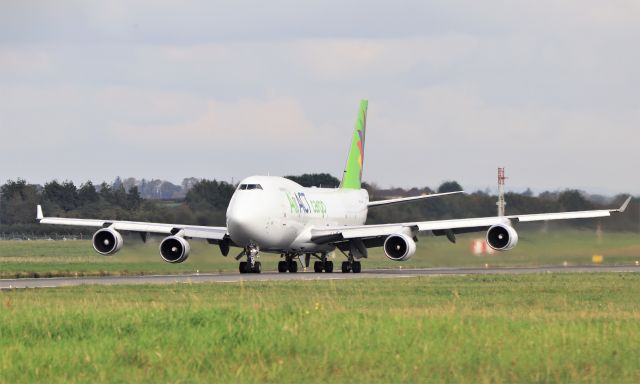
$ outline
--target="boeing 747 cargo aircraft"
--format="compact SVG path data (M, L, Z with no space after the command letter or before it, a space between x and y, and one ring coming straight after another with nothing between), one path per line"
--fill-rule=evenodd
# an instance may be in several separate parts
M103 255L114 255L124 246L121 232L139 232L146 238L147 233L165 235L160 244L160 256L168 263L183 263L190 254L189 240L195 238L205 239L211 244L218 245L224 257L230 253L230 247L240 247L236 260L246 259L239 263L240 273L260 273L262 269L259 259L259 252L279 253L283 259L278 265L279 272L298 272L298 258L305 256L307 266L311 257L315 257L314 272L333 272L333 262L327 258L328 253L339 250L346 258L341 267L342 272L360 273L362 259L367 257L369 248L382 247L387 257L394 261L406 261L416 253L417 235L422 232L430 232L436 235L444 235L454 243L456 234L485 231L488 245L498 251L511 250L518 242L518 235L514 227L517 223L526 222L604 217L626 210L630 197L619 209L490 217L371 225L364 225L369 208L434 197L442 194L370 202L368 192L361 188L364 159L368 101L362 100L360 106L347 161L340 188L306 188L288 179L270 176L251 176L240 182L229 204L226 215L226 227L215 227L160 223L134 222L103 219L83 219L44 217L40 205L37 210L37 219L41 224L93 227L99 228L92 238L94 250Z

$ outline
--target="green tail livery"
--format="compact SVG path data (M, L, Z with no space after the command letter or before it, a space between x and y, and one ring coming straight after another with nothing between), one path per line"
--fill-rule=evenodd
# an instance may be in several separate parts
M367 100L361 100L358 116L356 122L349 155L341 184L341 188L350 189L360 189L361 185L363 168L365 142L366 126L368 102Z

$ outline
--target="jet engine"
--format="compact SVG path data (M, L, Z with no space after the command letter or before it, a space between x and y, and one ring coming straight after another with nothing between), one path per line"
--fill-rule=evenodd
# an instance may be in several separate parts
M499 224L493 226L487 231L486 240L487 244L492 248L498 251L504 251L509 250L513 248L517 245L518 241L518 235L514 228L508 225Z
M120 233L114 229L108 228L104 228L99 230L93 235L92 242L95 251L100 254L105 255L112 255L118 252L122 247L123 243L123 239Z
M172 263L181 263L185 261L188 257L190 252L190 244L183 237L177 236L169 236L163 240L160 244L160 253L162 258L165 262Z
M395 234L387 237L387 239L385 240L383 248L386 255L389 259L396 261L405 261L410 259L416 251L416 245L413 239L409 236L405 234Z

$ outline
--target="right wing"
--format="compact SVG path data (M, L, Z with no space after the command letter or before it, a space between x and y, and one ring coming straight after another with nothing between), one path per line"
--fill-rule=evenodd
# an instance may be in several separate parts
M227 228L223 227L196 226L190 225L141 222L110 220L81 219L69 218L44 217L41 206L37 206L37 221L42 224L75 226L82 227L109 228L120 231L127 231L143 233L151 233L169 235L175 234L182 231L185 237L206 239L214 243L228 239Z
M434 235L451 235L459 233L475 232L485 230L494 225L509 225L513 223L558 220L593 218L611 216L612 213L624 212L629 204L631 196L619 208L615 209L534 214L461 219L414 222L387 224L314 228L311 232L311 241L317 244L335 244L354 239L361 239L372 246L379 244L379 240L390 235L409 232L411 233L431 231Z

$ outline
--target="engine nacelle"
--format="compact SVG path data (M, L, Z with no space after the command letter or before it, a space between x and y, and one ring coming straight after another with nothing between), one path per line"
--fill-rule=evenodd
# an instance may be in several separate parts
M190 252L190 244L183 237L177 236L169 236L163 240L160 244L160 253L162 258L165 262L172 263L181 263L185 261L188 257Z
M508 225L504 225L500 224L492 226L487 232L486 239L487 244L493 249L499 251L504 251L509 250L513 248L517 245L518 241L518 235L515 229Z
M405 234L395 234L387 237L387 239L385 240L383 248L386 255L389 259L396 261L404 261L408 260L413 256L416 251L416 245L414 240L409 236Z
M93 235L92 242L94 250L98 253L104 255L112 255L118 252L122 248L123 244L123 239L120 233L114 229L108 228L104 228L99 230Z

